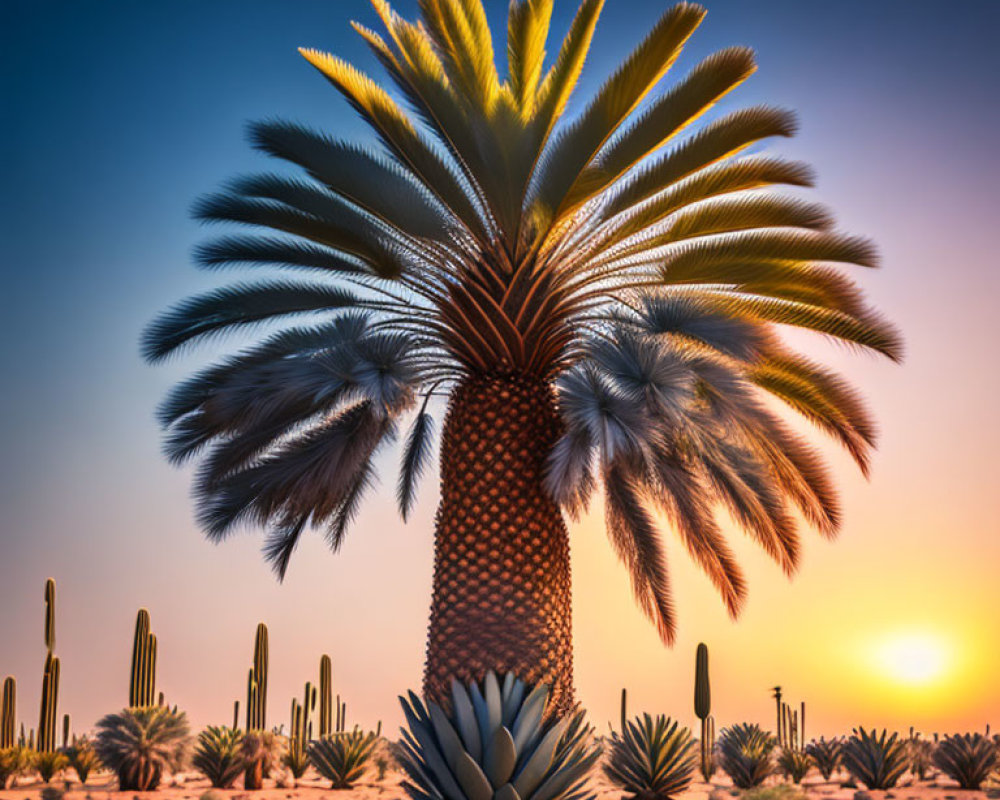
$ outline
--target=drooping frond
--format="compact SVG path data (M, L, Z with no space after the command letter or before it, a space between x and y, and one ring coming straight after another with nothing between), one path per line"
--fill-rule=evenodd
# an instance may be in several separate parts
M567 513L581 514L595 490L604 491L609 536L630 573L637 600L667 642L676 634L662 539L672 529L735 616L748 591L718 516L725 513L789 575L800 561L799 518L830 537L842 518L833 483L816 446L786 425L782 413L798 414L845 448L865 475L869 471L876 430L864 405L846 380L788 347L783 331L797 328L899 361L903 347L898 331L869 306L854 276L878 264L872 243L837 231L830 211L784 191L814 185L810 167L750 150L797 131L793 113L763 104L717 113L715 107L757 70L753 52L740 46L715 51L673 82L664 79L707 10L687 1L667 9L590 97L574 98L604 1L582 0L559 47L548 42L554 0L510 0L505 42L494 42L482 0L419 0L421 20L404 20L386 0L372 0L383 29L353 26L388 76L393 93L336 55L305 47L299 51L340 93L377 136L378 146L365 148L280 119L251 124L252 146L300 172L244 176L196 204L197 219L246 228L202 243L194 257L204 269L248 268L259 274L183 302L153 322L142 341L148 361L230 331L266 336L176 386L159 410L171 460L199 459L195 489L203 527L216 539L244 523L268 528L264 554L281 577L305 529L319 526L335 550L375 479L373 459L424 397L405 438L396 495L404 518L412 512L417 482L434 450L431 401L486 375L538 382L555 401L562 426L549 442L543 488ZM295 281L266 276L260 269L295 270Z

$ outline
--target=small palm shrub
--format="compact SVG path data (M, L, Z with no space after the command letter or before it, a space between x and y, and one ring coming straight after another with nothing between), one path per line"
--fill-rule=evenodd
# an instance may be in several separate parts
M98 733L94 747L103 764L116 773L121 791L148 791L156 789L164 772L180 770L185 763L190 745L189 727L185 713L164 706L132 708L103 717L97 724Z
M626 723L621 735L612 732L609 757L604 766L604 773L612 782L627 793L627 797L639 800L661 800L678 795L690 785L695 767L694 741L688 728L678 728L678 723L661 715L655 717L645 714L640 718Z
M778 757L778 764L781 769L795 784L799 784L808 773L812 763L807 753L798 749L786 747L781 750Z
M250 731L243 736L240 750L240 754L244 770L244 788L251 790L260 790L263 785L263 779L281 759L283 752L283 742L275 733L268 731Z
M820 739L811 741L806 747L806 752L818 769L825 780L829 780L840 764L843 739L838 737L828 740L821 736Z
M67 758L62 752L56 751L43 752L36 753L33 760L34 769L38 772L41 778L44 783L50 783L53 777L62 770L67 767L69 763Z
M910 738L907 742L907 752L909 759L909 770L921 780L925 779L932 763L934 751L934 744L929 740L920 739L918 735Z
M319 774L331 781L332 789L349 789L362 775L378 741L378 736L374 732L364 733L358 729L348 733L336 733L328 735L312 742L309 748L309 759Z
M776 744L772 736L755 724L742 723L725 729L721 733L718 744L720 766L729 776L737 788L746 789L758 786L773 772L772 752Z
M306 772L310 764L307 747L300 743L296 737L291 737L288 742L288 746L282 758L282 763L290 772L295 780L300 779Z
M216 788L230 788L244 769L244 762L242 756L243 735L241 731L226 727L210 726L199 734L196 748L192 760L193 766L210 780L212 786Z
M73 743L63 751L68 759L69 765L76 773L80 783L85 784L91 772L97 771L102 768L102 764L93 744L87 736L82 736L73 738Z
M972 790L979 790L982 784L990 775L998 763L998 754L996 745L987 737L979 733L947 736L939 742L933 754L933 763L951 778L959 783L961 789Z
M879 736L874 728L869 734L864 728L854 729L853 735L843 744L841 755L844 767L859 781L869 789L882 790L893 788L908 766L908 761L905 743L894 733L890 736L884 729Z
M473 800L485 797L500 800L552 800L592 798L583 786L601 751L592 745L592 728L585 724L582 710L561 717L549 713L549 689L546 685L529 686L509 672L501 682L491 671L482 682L451 683L451 708L447 712L434 701L423 702L412 692L401 701L407 722L396 757L408 778L401 785L413 800L431 800L443 797Z
M0 749L0 790L6 789L8 781L24 773L30 769L32 762L32 751L23 746L14 746Z

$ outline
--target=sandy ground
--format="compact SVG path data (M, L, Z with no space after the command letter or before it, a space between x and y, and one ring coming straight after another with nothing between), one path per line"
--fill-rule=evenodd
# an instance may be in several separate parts
M400 786L402 775L394 770L387 771L383 779L378 780L374 769L370 769L363 779L350 790L331 790L327 782L317 777L305 777L294 786L279 786L275 780L266 780L264 789L252 793L243 789L215 790L228 800L394 800L406 797ZM92 776L85 786L76 781L54 780L52 786L66 790L63 800L197 800L211 788L208 781L197 773L191 772L168 777L157 791L148 793L118 792L114 778L107 772ZM963 791L945 778L938 776L927 781L916 783L906 776L895 789L885 792L868 792L872 800L985 800L989 797L1000 798L1000 790L978 791ZM802 786L809 800L854 800L858 789L842 786L840 781L847 781L849 777L845 774L828 783L818 776L807 777ZM711 784L696 781L677 800L727 800L738 795L726 778L717 775ZM23 778L18 784L0 792L0 800L39 800L43 784ZM594 770L592 785L599 800L622 800L623 794L608 783L599 770Z

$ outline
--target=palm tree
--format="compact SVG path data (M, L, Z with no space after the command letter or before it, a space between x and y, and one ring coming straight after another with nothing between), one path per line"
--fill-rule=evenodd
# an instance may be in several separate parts
M300 52L349 102L379 140L366 149L289 122L268 120L249 127L252 145L302 171L243 177L196 204L197 218L263 230L213 239L197 250L202 267L282 268L299 278L262 276L190 298L157 319L144 334L143 353L152 362L223 333L269 327L259 340L177 386L160 409L172 461L201 458L195 486L201 524L214 541L244 523L266 528L264 554L281 577L305 528L321 528L335 551L374 478L373 458L407 427L397 493L404 519L433 451L435 397L445 401L425 692L444 699L451 678L480 679L489 669L551 684L557 710L572 703L569 540L563 514L580 514L596 486L603 486L608 535L630 572L637 601L669 644L676 624L656 514L663 512L735 617L746 594L745 582L714 516L721 506L790 574L800 551L793 507L824 535L834 534L840 517L833 487L816 451L788 427L767 397L774 396L839 441L866 472L875 431L863 405L844 379L787 347L778 326L797 326L898 360L900 339L836 264L875 266L871 244L834 231L827 210L773 189L812 184L807 166L747 150L767 138L792 135L797 125L789 111L756 105L693 124L756 70L752 51L738 46L708 56L665 91L656 89L706 12L690 2L671 7L571 122L563 116L584 62L604 0L583 0L553 61L545 56L553 0L513 0L509 12L506 79L496 69L490 30L480 0L421 0L422 22L410 22L373 0L387 34L354 24L398 89L398 100L359 69L332 55L306 48Z

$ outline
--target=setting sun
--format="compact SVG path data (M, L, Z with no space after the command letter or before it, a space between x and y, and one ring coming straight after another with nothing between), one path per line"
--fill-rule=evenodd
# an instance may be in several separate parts
M925 685L941 677L948 667L950 648L942 638L934 634L906 632L894 635L884 640L879 647L877 653L878 664L885 674L898 682L914 685Z

